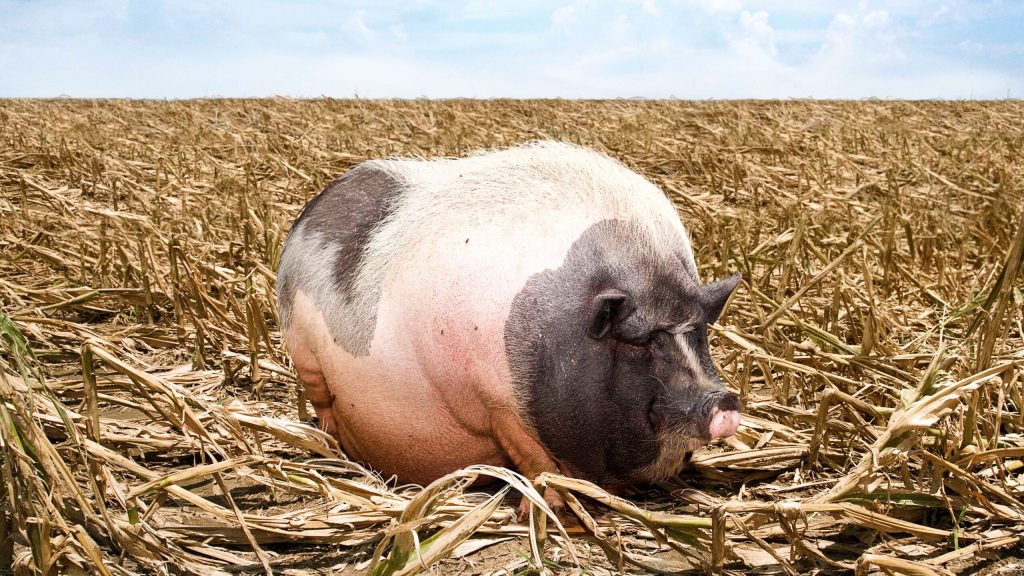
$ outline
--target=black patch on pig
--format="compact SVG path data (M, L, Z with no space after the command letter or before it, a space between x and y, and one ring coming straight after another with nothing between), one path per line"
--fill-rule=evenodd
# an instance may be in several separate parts
M393 201L400 193L401 185L392 175L371 166L361 165L333 182L305 207L293 227L305 222L305 230L322 234L332 247L338 250L333 275L338 289L344 293L350 292L361 264L362 255L374 228L387 217Z
M505 344L516 390L525 399L526 416L549 453L577 476L603 484L638 480L637 472L655 461L659 453L658 431L669 430L706 441L710 411L726 393L711 365L706 342L705 311L701 304L702 291L680 237L676 253L657 254L645 233L634 224L618 220L605 220L594 224L571 246L561 267L534 274L513 301L505 330ZM699 325L688 339L699 363L693 367L668 329L686 322ZM704 381L718 384L711 389L696 385L698 372L704 372Z
M282 327L287 328L290 323L294 293L310 275L308 271L326 267L334 286L322 286L312 295L326 317L335 341L356 356L367 354L373 324L354 325L347 311L339 308L352 303L354 282L361 267L365 248L375 228L388 216L402 190L400 182L391 175L372 165L361 165L333 182L306 205L293 225L290 234L302 233L309 241L301 248L308 252L300 253L286 243L279 270L277 287ZM359 312L372 314L374 323L376 310Z

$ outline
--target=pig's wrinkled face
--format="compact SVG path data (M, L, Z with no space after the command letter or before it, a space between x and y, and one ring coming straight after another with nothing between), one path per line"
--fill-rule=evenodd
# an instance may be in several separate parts
M561 268L535 275L514 301L506 331L506 346L512 370L531 424L548 451L575 475L603 484L663 479L680 471L689 453L715 439L733 434L739 423L739 398L726 391L710 358L707 339L707 324L715 321L739 280L738 276L701 286L686 259L676 254L660 254L638 239L637 230L619 221L604 221L593 226L574 244Z
M588 355L594 363L609 362L612 370L606 381L611 401L620 407L626 429L635 431L638 446L656 446L656 455L645 465L636 460L639 455L652 456L654 448L637 450L631 455L612 452L606 464L605 475L627 481L656 480L671 476L680 470L689 454L712 440L733 435L739 424L739 401L736 395L726 391L710 357L707 338L707 324L718 316L708 316L707 306L690 306L680 317L685 319L678 323L651 322L642 304L631 313L641 319L634 323L624 320L621 329L635 323L635 331L622 330L613 326L604 338L598 338ZM676 302L696 302L717 288L727 297L735 283L734 278L710 287L702 287L688 298Z

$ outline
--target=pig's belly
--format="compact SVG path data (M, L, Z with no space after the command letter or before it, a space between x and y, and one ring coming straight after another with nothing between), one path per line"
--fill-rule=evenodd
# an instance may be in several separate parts
M495 440L484 431L473 431L457 422L443 402L433 394L430 385L418 374L382 366L372 359L368 362L347 363L343 360L327 360L324 373L334 398L334 408L340 441L353 459L366 463L386 476L396 474L401 482L425 484L445 474L475 463L507 465L504 456ZM460 386L456 381L449 385Z
M346 452L353 460L364 463L385 476L397 475L400 482L425 484L448 473L472 464L509 465L505 455L491 434L483 411L471 410L473 383L450 380L443 382L428 382L410 345L379 330L369 356L355 357L334 343L320 313L316 311L310 299L300 291L295 296L295 320L285 336L286 344L301 373L303 357L316 362L309 370L321 370L332 397L338 438ZM449 404L452 395L461 397L460 408L454 415ZM388 325L393 320L384 306L380 311L384 317L378 319ZM452 392L437 391L439 386L449 388ZM464 413L472 413L468 421Z

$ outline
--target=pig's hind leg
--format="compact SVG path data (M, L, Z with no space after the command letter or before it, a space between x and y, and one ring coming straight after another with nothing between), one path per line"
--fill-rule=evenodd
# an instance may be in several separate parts
M290 339L285 337L286 346L295 366L298 377L305 390L305 395L313 406L321 429L336 438L338 429L333 407L334 398L328 387L326 378L316 355L305 343L301 338L293 346Z

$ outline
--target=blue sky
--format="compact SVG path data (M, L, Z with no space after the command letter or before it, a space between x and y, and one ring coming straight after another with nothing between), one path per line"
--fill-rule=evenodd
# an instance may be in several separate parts
M219 96L503 97L852 98L1024 98L1024 0L899 1L687 0L438 1L426 0L359 2L296 1L292 2L245 1L229 2L113 0L82 2L63 0L0 0L0 97L127 97L172 98Z

